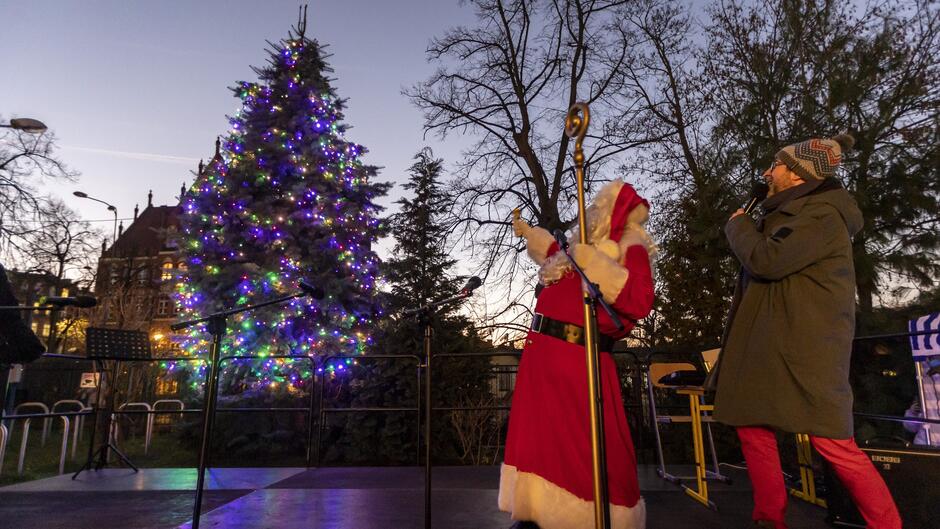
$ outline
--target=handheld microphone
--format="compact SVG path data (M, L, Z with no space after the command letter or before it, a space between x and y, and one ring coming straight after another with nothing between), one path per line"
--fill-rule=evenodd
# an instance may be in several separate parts
M555 240L559 246L562 250L567 250L569 246L568 242L567 237L564 232L560 229L555 229L552 233Z
M472 293L472 291L482 285L482 280L477 276L471 276L465 286L460 290L460 294L464 295L468 295Z
M925 363L928 369L925 374L928 376L934 376L940 374L940 355L936 355L931 357L928 357Z
M769 185L764 182L756 182L752 188L750 199L744 207L745 214L750 214L756 205L764 200L769 192Z
M312 285L305 281L300 281L299 285L301 290L307 295L314 299L322 299L325 295L325 291L320 287Z
M97 299L92 296L59 297L54 297L50 296L45 298L45 304L58 307L73 306L81 308L89 308L97 305Z

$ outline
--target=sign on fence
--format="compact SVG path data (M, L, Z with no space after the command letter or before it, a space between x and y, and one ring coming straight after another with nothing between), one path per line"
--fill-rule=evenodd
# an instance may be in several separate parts
M93 389L97 387L99 383L100 379L99 380L100 374L96 372L82 372L81 378L80 389Z
M929 419L940 419L940 391L938 387L940 383L940 333L913 335L913 333L934 330L940 330L940 312L914 319L909 321L909 330L912 334L910 338L912 354L917 365L917 382L919 393L919 401L908 411L907 415L921 417ZM934 425L927 424L915 426L911 423L916 432L914 443L933 446L940 446L940 428Z
M940 332L932 334L912 335L910 338L913 356L916 358L936 355L940 355ZM909 321L909 331L913 333L931 330L940 330L940 312L914 319Z

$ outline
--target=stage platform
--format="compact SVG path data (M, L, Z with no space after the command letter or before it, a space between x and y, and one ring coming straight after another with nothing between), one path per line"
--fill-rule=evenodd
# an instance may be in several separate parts
M313 529L423 529L424 472L422 467L332 467L328 468L218 468L208 470L201 528L222 529L308 528ZM0 488L0 528L9 529L182 529L190 527L196 472L194 468L173 469L143 469L138 473L121 468L82 473L75 482L65 475ZM731 471L735 481L730 485L711 483L710 492L720 511L711 511L690 499L681 490L657 477L653 466L640 467L641 488L648 507L648 529L748 529L752 504L745 472ZM512 523L508 515L497 510L498 467L435 467L433 471L433 527L443 529L507 529ZM803 529L825 528L825 510L791 498L788 513L789 525Z

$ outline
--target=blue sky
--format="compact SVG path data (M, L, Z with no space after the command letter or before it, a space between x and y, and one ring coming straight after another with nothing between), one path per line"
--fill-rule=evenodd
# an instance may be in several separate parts
M111 214L100 204L71 196L76 189L116 205L121 218L130 217L135 204L145 207L149 188L153 190L155 205L175 203L182 182L192 182L192 173L199 159L212 157L214 138L229 129L225 116L238 109L238 101L227 88L237 81L257 79L250 66L265 64L267 42L284 38L297 17L298 0L206 0L196 1L90 0L0 0L0 66L4 75L0 88L0 117L33 117L44 121L58 137L60 159L82 174L78 183L57 185L50 190L88 219L105 219L95 225L109 232ZM384 167L379 179L401 184L412 157L423 145L430 145L451 167L459 155L461 138L449 138L444 144L433 137L423 139L421 115L402 94L400 90L426 78L433 70L424 53L429 40L452 26L473 23L473 11L454 0L309 0L307 34L327 45L338 95L348 99L346 122L352 126L346 137L370 149L365 162ZM383 203L390 205L401 193L397 187Z

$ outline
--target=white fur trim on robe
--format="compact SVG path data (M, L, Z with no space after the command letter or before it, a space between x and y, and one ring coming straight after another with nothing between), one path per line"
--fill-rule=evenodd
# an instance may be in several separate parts
M594 527L594 502L581 499L568 491L533 473L518 471L514 466L503 464L501 468L500 485L498 501L500 510L511 514L513 520L533 521L542 529L577 529ZM641 497L636 505L631 507L610 503L611 529L646 529L646 515L645 502Z
M544 228L536 227L531 227L525 235L527 242L527 252L530 257L536 264L540 265L546 260L548 250L555 241L554 237Z

